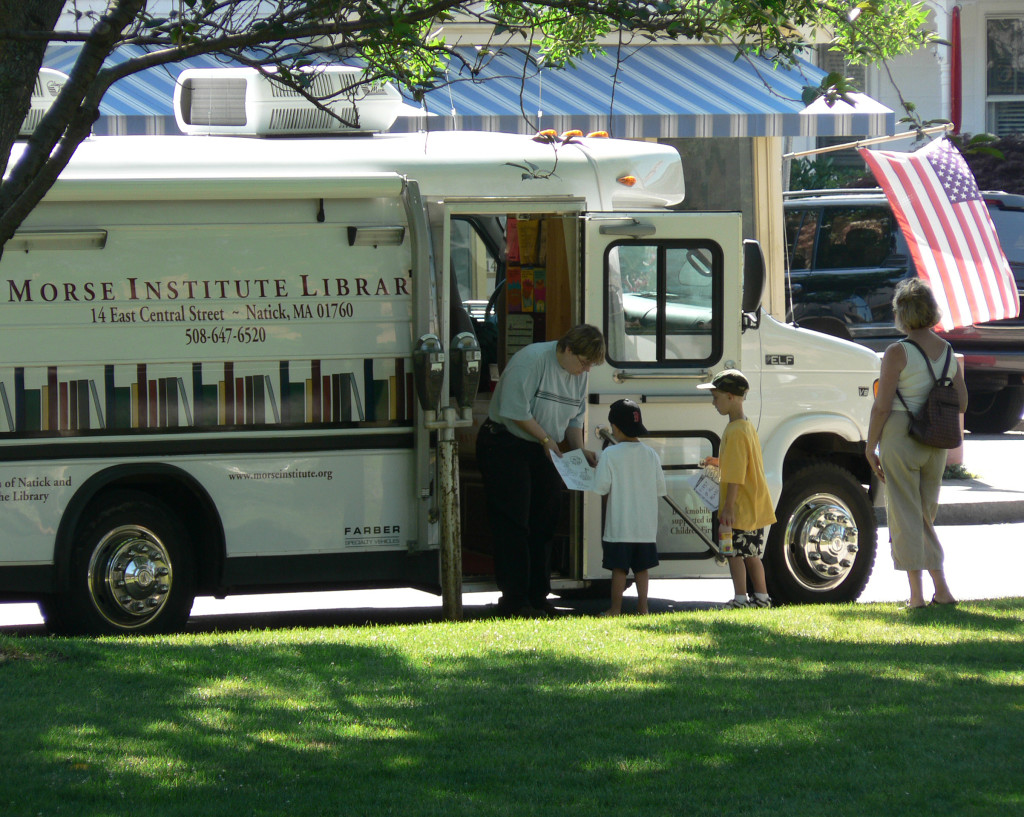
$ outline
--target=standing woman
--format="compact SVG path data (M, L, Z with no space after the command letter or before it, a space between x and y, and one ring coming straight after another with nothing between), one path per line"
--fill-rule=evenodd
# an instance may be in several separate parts
M568 450L581 449L591 466L596 465L596 455L584 448L583 424L588 393L588 372L605 359L605 342L600 330L584 323L569 330L560 340L530 344L514 354L500 378L491 399L488 419L481 426L476 445L477 462L483 478L488 514L494 542L495 579L502 594L498 604L499 615L520 617L551 616L558 611L547 599L550 591L550 551L561 508L562 482L551 457L562 457L560 443Z
M888 346L882 359L879 384L870 417L865 454L872 469L884 483L894 568L907 572L910 589L908 608L925 607L922 572L928 570L934 586L931 604L956 604L943 573L943 551L934 526L940 488L947 455L946 450L922 444L910 437L908 432L910 416L920 409L944 365L948 343L932 330L942 316L929 285L918 277L901 281L895 290L893 305L896 326L908 339ZM958 394L961 415L967 407L967 393L962 372L953 355L949 371ZM917 349L906 341L912 341L923 349L929 360ZM898 388L906 407L896 396Z

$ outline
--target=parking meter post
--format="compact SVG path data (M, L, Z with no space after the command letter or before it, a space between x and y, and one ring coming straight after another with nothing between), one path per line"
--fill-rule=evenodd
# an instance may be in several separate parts
M443 616L447 620L463 620L462 585L461 531L459 492L458 443L455 437L454 428L450 426L438 431L438 447L440 486L440 498L441 550L440 554L442 601Z

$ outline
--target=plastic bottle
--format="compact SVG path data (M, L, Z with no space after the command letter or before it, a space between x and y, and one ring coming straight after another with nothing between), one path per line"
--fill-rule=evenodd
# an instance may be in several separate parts
M732 528L728 526L720 524L719 529L719 547L721 555L729 557L734 556Z

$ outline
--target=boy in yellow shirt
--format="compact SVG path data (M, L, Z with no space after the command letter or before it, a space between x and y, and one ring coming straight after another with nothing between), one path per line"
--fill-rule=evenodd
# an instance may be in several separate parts
M725 605L730 608L755 607L771 607L771 601L767 590L762 560L765 544L765 528L776 521L765 477L760 444L756 429L744 415L744 400L750 384L739 370L727 369L715 375L710 383L697 385L697 389L710 389L714 406L719 413L730 418L722 437L719 458L720 484L719 526L732 528L734 553L728 560L735 593L734 598ZM748 575L754 591L751 597L746 596Z

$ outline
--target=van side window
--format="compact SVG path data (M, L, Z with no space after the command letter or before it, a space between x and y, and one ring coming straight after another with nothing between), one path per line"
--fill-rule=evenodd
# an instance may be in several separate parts
M880 266L894 248L894 221L890 210L886 207L825 208L822 214L819 236L816 269L848 269Z
M657 242L625 241L610 245L606 257L606 332L609 359L621 363L680 365L700 365L712 359L721 344L721 334L712 318L721 303L722 255L719 247L711 242L689 241Z

